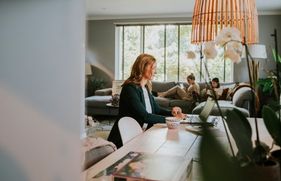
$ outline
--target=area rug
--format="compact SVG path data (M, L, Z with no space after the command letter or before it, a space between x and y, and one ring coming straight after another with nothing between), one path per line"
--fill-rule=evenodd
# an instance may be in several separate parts
M110 132L114 123L114 120L105 120L101 121L96 121L97 123L95 125L87 127L86 130L87 136L92 137L100 137L104 139L107 139Z

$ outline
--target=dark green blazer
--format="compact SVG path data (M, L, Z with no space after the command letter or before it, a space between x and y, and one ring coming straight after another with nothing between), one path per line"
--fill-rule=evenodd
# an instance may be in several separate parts
M165 115L166 116L171 116L171 111L160 108L156 102L155 101L153 96L149 92L149 97L151 105L152 111L152 113L148 113L146 110L143 91L141 87L137 85L133 84L128 84L124 86L123 87L120 96L119 109L119 113L117 121L116 120L108 138L108 140L114 143L118 148L122 146L122 142L118 127L118 122L120 118L127 116L134 118L140 125L142 127L144 123L148 123L148 127L146 128L150 128L154 123L165 123Z

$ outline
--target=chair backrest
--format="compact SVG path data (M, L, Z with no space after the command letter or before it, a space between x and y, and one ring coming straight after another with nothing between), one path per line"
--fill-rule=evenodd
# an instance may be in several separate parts
M133 138L142 133L143 131L141 127L138 122L134 119L130 117L122 117L118 122L118 126L121 137L124 146L124 144L125 144Z

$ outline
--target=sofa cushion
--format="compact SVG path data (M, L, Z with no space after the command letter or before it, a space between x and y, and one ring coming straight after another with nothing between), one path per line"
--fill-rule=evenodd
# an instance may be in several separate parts
M177 99L173 99L169 101L171 102L170 103L169 106L172 107L178 106L179 107L189 107L194 103L191 101L189 101Z
M229 91L227 97L228 100L232 100L232 98L236 91L243 87L250 87L250 85L246 83L237 83L233 86L229 87Z
M239 110L247 117L249 117L249 111L246 109L238 107L233 105L231 101L219 100L218 102L223 115L225 116L227 111L229 110L233 110L234 108ZM193 109L192 114L200 114L203 109L204 106L206 102L202 102ZM218 110L217 105L215 105L211 112L211 116L212 115L220 116L219 109Z
M185 81L186 82L180 81L176 83L176 85L181 86L181 85L185 87L188 87L189 86L187 82Z
M207 86L208 85L204 82L197 82L200 88L200 91L206 88ZM188 87L189 86L187 82L184 82L180 81L175 84L180 86L181 85L183 85L184 87Z
M85 100L85 102L86 106L93 107L98 107L105 108L107 103L109 103L112 97L113 96L90 96L92 97L87 97Z
M227 96L228 94L229 88L225 88L225 90L224 88L222 94L219 98L219 100L227 100Z
M175 86L176 86L176 83L174 82L163 82L153 81L152 84L152 90L155 92L162 92L166 91Z
M101 138L94 138L86 137L81 140L82 145L81 146L81 164L82 170L84 170L90 167L113 152L117 149L115 145L111 142L108 141Z
M170 98L156 97L155 96L155 100L159 105L159 106L167 108L169 107L170 101L171 99Z
M243 107L244 101L247 100L251 100L251 88L249 87L242 87L236 91L235 92L232 99L233 105L241 107Z
M112 88L107 88L103 89L97 90L95 92L95 95L100 96L111 95L112 93Z
M230 82L224 83L225 82L221 83L220 84L220 88L223 89L222 95L219 98L219 100L228 100L230 101L233 95L232 91L233 91L236 86L237 84L238 86L238 84L234 82ZM206 83L199 83L201 92L200 91L201 101L205 101L207 98L208 97L206 87L207 89L207 87Z

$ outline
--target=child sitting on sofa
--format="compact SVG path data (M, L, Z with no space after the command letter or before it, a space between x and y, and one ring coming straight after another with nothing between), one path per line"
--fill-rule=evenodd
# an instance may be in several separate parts
M169 97L173 96L179 99L190 101L195 99L193 98L197 96L195 95L199 95L200 91L200 87L199 86L195 81L195 77L193 73L191 73L191 74L187 76L187 83L190 85L186 88L182 88L179 86L178 85L173 87L170 89L164 92L158 92L158 96L161 97Z
M216 78L213 78L211 82L211 86L214 91L216 95L217 100L218 99L222 96L223 90L224 89L220 88L220 85L219 78L215 77ZM206 87L206 92L207 96L212 96L213 94L212 90L211 89L207 89Z

